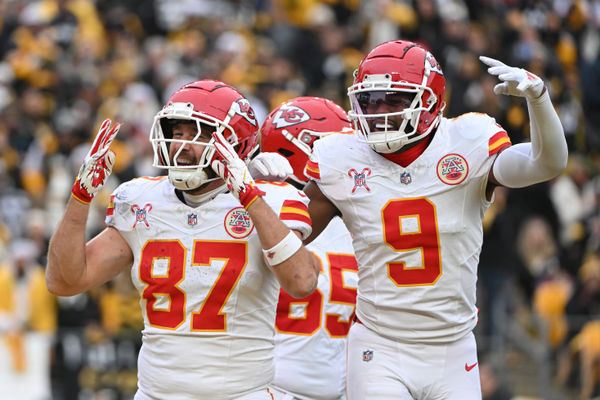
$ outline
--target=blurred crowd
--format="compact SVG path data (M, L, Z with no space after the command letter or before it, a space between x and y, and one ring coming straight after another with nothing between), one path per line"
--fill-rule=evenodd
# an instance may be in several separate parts
M260 122L281 101L304 94L326 97L349 109L346 90L361 59L375 44L398 38L417 41L430 49L442 66L446 77L447 118L474 111L490 114L507 130L513 143L527 141L529 126L524 100L493 94L496 79L487 74L477 56L487 55L543 76L563 124L571 156L566 172L554 181L519 190L499 189L484 221L485 239L479 270L480 343L482 360L501 366L493 357L512 334L543 343L550 362L553 386L573 389L581 399L600 395L598 376L600 357L600 68L600 0L54 0L4 0L0 2L0 364L0 398L37 399L129 399L136 389L135 362L142 322L136 295L127 275L84 295L56 299L46 291L43 276L48 239L63 211L77 170L102 120L108 117L123 124L113 147L117 155L113 175L91 206L89 235L102 230L109 194L119 183L142 175L155 175L148 137L153 118L170 93L191 80L216 78L235 86L250 99ZM484 385L484 399L508 399L518 394L489 383Z

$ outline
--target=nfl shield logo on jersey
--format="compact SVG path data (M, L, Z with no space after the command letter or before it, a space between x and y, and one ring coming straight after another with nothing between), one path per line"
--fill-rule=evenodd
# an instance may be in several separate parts
M410 173L406 172L403 172L400 177L400 182L403 184L407 185L411 183L412 181L412 179Z
M140 208L137 204L133 204L130 208L131 212L135 214L135 221L133 225L133 228L137 228L136 227L138 223L143 223L148 229L149 225L149 224L147 220L147 215L152 208L151 204L147 203L143 208Z
M193 213L189 213L191 214L188 214L188 225L190 226L194 226L196 225L198 221L197 214Z
M363 362L368 362L372 360L373 358L373 351L371 350L367 350L363 351Z
M348 171L348 176L354 179L354 186L352 190L353 195L359 187L364 187L370 193L370 189L367 183L367 177L371 175L371 170L368 168L363 168L360 173L355 169L353 168Z

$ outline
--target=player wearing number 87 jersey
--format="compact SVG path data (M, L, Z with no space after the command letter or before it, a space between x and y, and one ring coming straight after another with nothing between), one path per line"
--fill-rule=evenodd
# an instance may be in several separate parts
M350 236L341 219L335 218L317 239L306 247L316 255L321 264L317 290L305 299L294 299L282 289L277 310L275 352L275 377L271 386L276 400L286 399L286 395L298 399L327 400L342 399L345 393L346 367L346 338L354 313L357 279L357 266ZM299 97L285 102L271 112L261 127L261 150L268 152L277 152L288 158L294 174L287 180L302 189L309 179L303 172L314 143L324 136L335 134L352 133L352 127L343 109L329 100L315 97Z
M313 232L306 242L316 237L334 216L341 215L352 236L359 268L359 278L356 310L357 322L351 326L348 338L348 400L411 399L481 400L475 340L472 331L477 321L475 298L478 259L483 239L482 220L496 186L521 187L550 179L559 174L566 164L567 149L561 125L540 78L492 59L480 58L491 67L488 71L504 81L495 87L494 92L526 97L531 121L531 142L512 146L506 131L487 115L471 113L452 119L443 118L445 80L441 67L430 52L415 43L398 40L376 46L360 64L348 93L352 108L349 114L356 128L355 135L330 135L316 142L305 172L311 179L303 191L310 197L309 210L313 223Z
M234 88L218 81L197 81L184 86L171 96L166 106L156 115L150 137L154 149L156 166L167 171L169 177L138 178L120 185L112 195L106 218L107 228L85 244L85 225L91 195L97 191L110 171L114 155L107 161L108 147L116 132L109 129L110 123L103 124L99 136L73 189L73 197L50 243L46 281L51 292L63 296L76 294L101 284L129 268L134 286L138 289L144 321L143 342L138 358L138 388L134 400L172 399L177 400L273 400L267 386L273 375L273 340L276 308L280 286L296 297L304 297L313 292L317 284L318 266L314 256L303 247L300 238L308 235L311 229L304 195L289 184L254 181L244 161L253 148L258 136L258 126L248 101ZM92 185L80 185L91 172L103 171Z
M114 195L106 224L117 229L131 248L134 257L131 278L140 295L140 302L145 323L143 345L139 355L140 389L152 396L160 398L176 398L172 393L185 389L198 398L219 398L215 392L242 394L246 389L269 383L273 368L273 325L279 285L274 275L269 272L263 261L259 238L253 221L235 198L228 193L221 193L208 203L193 208L181 202L166 178L158 180L140 178L121 185ZM291 185L281 186L259 181L256 185L266 193L264 197L289 228L306 232L305 201ZM168 370L161 366L169 363Z

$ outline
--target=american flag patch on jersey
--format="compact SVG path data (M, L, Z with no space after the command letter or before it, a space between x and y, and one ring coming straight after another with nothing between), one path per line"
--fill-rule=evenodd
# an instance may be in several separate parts
M312 223L308 211L307 205L300 201L294 200L285 200L282 205L281 211L279 216L282 221L289 220L304 222L305 223L312 226Z
M512 144L508 135L506 131L502 130L493 135L489 140L488 149L489 147L489 156L494 155L502 149L511 145Z
M318 163L314 162L309 159L305 167L304 172L306 176L315 180L320 180L320 172Z

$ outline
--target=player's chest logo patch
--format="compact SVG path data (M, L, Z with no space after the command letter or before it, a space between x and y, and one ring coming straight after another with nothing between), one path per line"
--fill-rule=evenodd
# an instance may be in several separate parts
M407 185L411 183L412 182L412 178L409 172L403 172L400 176L400 182L403 184Z
M236 239L240 239L249 236L253 229L254 225L247 211L242 207L238 207L229 211L226 215L224 221L224 226L227 233L232 237Z
M142 223L148 228L149 228L149 224L147 220L148 213L151 211L152 207L151 203L147 203L143 208L139 207L137 204L133 204L130 208L131 212L135 214L135 221L132 228L136 228L136 227L138 223Z
M198 222L198 218L196 213L189 213L187 217L187 222L189 226L196 226Z
M354 182L354 186L352 190L352 194L354 194L358 188L363 187L370 193L370 189L367 183L367 177L371 175L372 171L368 168L363 168L361 172L359 172L355 169L351 168L348 172L349 177L353 178Z
M456 185L462 183L466 178L468 174L468 164L464 157L458 154L452 153L446 155L440 159L437 165L437 175L442 182L449 185Z

